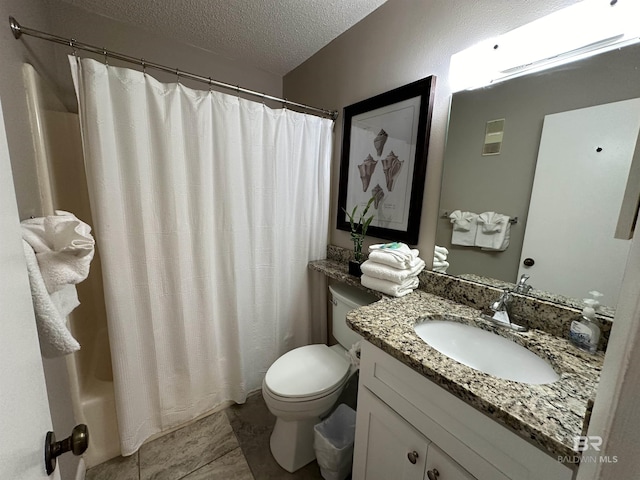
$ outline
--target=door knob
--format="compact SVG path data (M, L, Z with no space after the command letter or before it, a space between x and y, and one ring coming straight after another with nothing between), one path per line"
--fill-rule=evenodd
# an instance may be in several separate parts
M435 469L430 470L427 472L427 476L429 480L437 480L439 476L440 475L438 470L434 468Z
M80 455L86 451L89 443L89 437L88 426L81 424L74 427L70 436L62 441L57 442L54 432L50 431L47 433L45 443L45 465L48 476L55 470L57 462L57 457L64 453L71 451L75 456Z
M530 258L526 258L523 262L524 265L528 267L533 266L535 263L534 259Z
M419 456L418 452L414 451L410 452L409 452L407 456L411 464L416 464L417 460L419 457Z

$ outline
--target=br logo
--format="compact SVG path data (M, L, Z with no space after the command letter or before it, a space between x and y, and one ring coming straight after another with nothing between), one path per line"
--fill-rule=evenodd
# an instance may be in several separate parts
M602 438L599 436L575 436L574 439L574 450L579 452L583 452L591 448L596 451L600 451L600 448L603 442Z

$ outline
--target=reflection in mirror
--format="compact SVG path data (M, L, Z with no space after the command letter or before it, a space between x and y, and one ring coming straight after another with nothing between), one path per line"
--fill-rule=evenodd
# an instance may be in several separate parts
M632 113L639 103L631 105L631 117L621 123L632 127L619 139L611 138L622 129L595 110L596 129L572 142L578 146L578 153L563 152L570 134L550 128L555 118L564 118L569 128L576 125L573 115L583 116L578 112L568 113L566 118L558 114L640 97L640 45L632 45L548 70L479 89L454 93L452 100L444 165L440 209L436 243L449 249L447 273L486 283L505 282L514 284L522 273L528 274L535 293L549 299L555 294L562 303L580 307L589 290L598 289L607 290L602 304L615 308L630 241L613 239L630 165L640 127L640 112ZM445 214L457 210L479 213L494 212L518 218L518 222L510 227L508 247L503 251L491 251L473 247L452 245L452 224ZM604 211L605 225L594 224L594 208L579 201L576 209L569 184L579 184L578 191L591 198L599 211L604 203L598 196L605 187L616 184L615 189L606 189L609 205ZM487 122L504 119L502 136L493 136L490 142L502 141L498 154L483 155L487 134ZM542 218L543 231L539 236L552 241L535 254L536 242L527 240L524 251L525 234L532 239L533 217ZM584 161L597 162L583 168L565 166L568 156L581 156L580 151L589 152ZM606 259L613 276L600 287L601 267L596 265L598 257ZM562 245L564 226L572 219L571 232L574 238L568 245ZM546 211L537 206L537 199L553 195L557 197ZM565 259L575 252L581 253L567 265L561 265L558 259ZM608 167L613 158L627 163L614 169ZM552 156L538 164L538 157L545 151ZM533 259L533 266L522 265L525 258ZM616 179L611 174L612 170L623 171ZM550 272L548 281L542 271L545 266ZM613 308L605 308L602 313L613 315ZM532 191L536 205L530 207ZM547 143L547 137L553 137L554 143ZM585 171L593 173L582 178Z

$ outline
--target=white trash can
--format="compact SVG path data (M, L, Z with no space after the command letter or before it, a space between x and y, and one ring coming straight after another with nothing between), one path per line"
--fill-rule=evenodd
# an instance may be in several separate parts
M340 404L329 417L314 426L314 446L317 460L322 476L325 480L344 480L351 474L353 457L356 417L356 411L344 404Z

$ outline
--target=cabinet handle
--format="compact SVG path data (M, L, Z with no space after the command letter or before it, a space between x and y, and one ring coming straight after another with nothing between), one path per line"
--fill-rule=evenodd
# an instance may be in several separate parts
M427 476L429 480L437 480L439 476L440 475L438 470L434 468L435 469L430 470L427 472Z
M419 456L418 452L414 451L410 452L409 452L407 456L409 460L412 464L416 464L419 457Z

